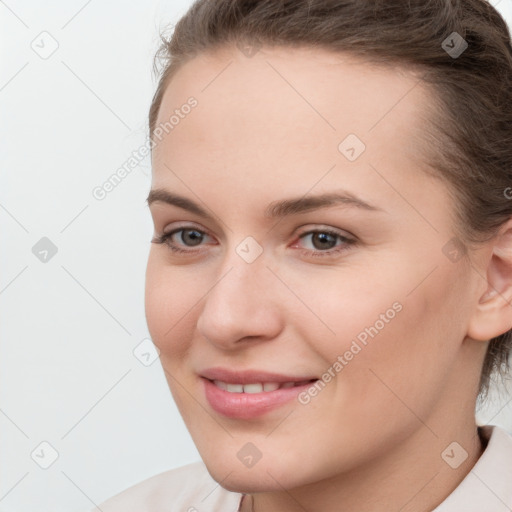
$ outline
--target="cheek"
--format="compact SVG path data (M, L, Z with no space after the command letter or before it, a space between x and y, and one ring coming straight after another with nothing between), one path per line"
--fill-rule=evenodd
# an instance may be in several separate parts
M462 276L455 274L450 263L440 262L435 271L425 279L434 266L429 262L429 268L421 268L422 264L410 263L402 265L398 274L395 266L391 278L383 265L380 271L373 273L370 268L358 282L351 282L349 276L325 287L319 304L325 321L336 334L322 340L316 336L318 350L331 369L339 378L335 393L347 393L347 398L339 397L343 402L350 396L357 398L356 402L374 405L383 399L392 399L393 394L429 402L447 376L457 356L458 349L464 336L464 320L460 304Z
M150 253L146 274L145 297L145 308L147 325L152 340L160 352L160 361L170 390L177 407L186 421L190 422L191 407L189 394L183 391L184 375L187 352L191 339L190 335L194 330L193 306L197 301L197 299L186 297L187 287L183 288L177 276L177 269L173 268L161 261L161 256Z
M180 280L178 270L162 263L158 255L150 254L146 273L145 296L145 311L148 328L154 344L160 349L163 361L168 356L175 357L185 351L193 328L191 323L194 319L194 304L199 307L197 294L193 296L193 290L190 286L190 280Z

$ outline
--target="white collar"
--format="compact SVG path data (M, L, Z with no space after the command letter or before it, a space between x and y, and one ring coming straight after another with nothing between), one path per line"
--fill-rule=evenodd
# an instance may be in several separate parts
M456 489L436 508L431 512L510 512L512 508L512 435L505 429L495 425L485 425L478 428L483 438L487 441L487 445L477 462Z

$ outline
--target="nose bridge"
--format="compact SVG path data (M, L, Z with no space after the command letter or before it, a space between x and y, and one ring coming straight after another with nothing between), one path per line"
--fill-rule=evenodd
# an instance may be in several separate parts
M235 304L248 305L253 301L258 299L264 286L268 286L271 273L267 267L268 261L268 256L262 245L252 236L247 236L240 242L230 248L224 257L217 283L212 290L211 293L222 300L234 301ZM245 296L245 301L236 300L238 295L238 299Z
M256 307L256 303L265 298L264 287L268 285L270 271L266 267L266 262L262 254L253 261L244 260L244 255L240 256L237 251L245 246L242 245L232 250L231 255L226 258L216 281L206 299L206 304L215 307L229 307L229 310L232 314L239 313L243 315L248 311Z
M230 255L225 257L216 279L205 296L203 308L198 319L198 328L206 338L213 342L226 345L248 336L272 336L278 328L278 312L276 308L276 302L272 300L269 288L276 280L267 267L267 260L262 251L254 252L257 248L252 240L246 240L231 250Z

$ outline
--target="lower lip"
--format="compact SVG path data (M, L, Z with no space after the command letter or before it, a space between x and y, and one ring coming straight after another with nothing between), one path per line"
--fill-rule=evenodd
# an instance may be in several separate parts
M273 391L257 393L237 393L229 392L218 387L208 379L202 378L204 384L205 394L208 401L212 408L217 412L231 418L246 419L250 419L255 418L273 410L280 406L285 404L296 398L298 394L312 386L315 382L310 382L304 385L288 388L284 388Z

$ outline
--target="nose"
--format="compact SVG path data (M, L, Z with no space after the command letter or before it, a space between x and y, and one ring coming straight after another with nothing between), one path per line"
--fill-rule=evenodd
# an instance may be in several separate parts
M237 350L248 341L260 341L272 339L277 336L282 329L283 314L282 309L284 302L278 289L279 282L267 266L262 256L252 263L247 263L236 254L222 267L222 271L211 285L210 290L205 297L203 308L198 318L197 329L207 340L222 350Z

